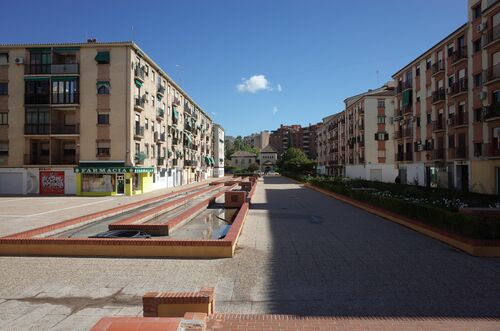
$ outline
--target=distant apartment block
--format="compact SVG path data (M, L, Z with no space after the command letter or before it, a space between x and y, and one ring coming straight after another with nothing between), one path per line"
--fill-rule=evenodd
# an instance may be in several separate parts
M322 126L318 134L318 159L317 170L319 174L349 177L389 182L393 182L396 176L393 154L393 144L390 139L393 129L392 119L394 111L394 88L387 85L378 89L369 91L346 99L345 103L346 109L340 113L324 118Z
M291 147L301 149L311 159L316 159L317 155L317 133L322 124L318 123L319 124L310 125L306 127L302 127L299 125L282 125L277 129L271 132L269 139L269 143L277 152L279 157L285 153L287 149Z
M214 125L210 117L150 58L133 42L89 43L53 44L0 45L0 193L23 194L70 194L87 195L140 194L156 188L180 185L210 177L215 164L213 132Z
M266 130L264 131L259 132L261 133L255 133L248 136L244 137L244 142L249 145L255 148L262 149L268 145L269 143L270 132Z

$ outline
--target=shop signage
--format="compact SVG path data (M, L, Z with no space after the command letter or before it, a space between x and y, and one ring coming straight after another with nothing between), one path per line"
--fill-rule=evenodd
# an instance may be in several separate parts
M154 172L154 168L152 167L96 167L75 167L74 170L75 173L90 174L106 174L127 173L141 173Z

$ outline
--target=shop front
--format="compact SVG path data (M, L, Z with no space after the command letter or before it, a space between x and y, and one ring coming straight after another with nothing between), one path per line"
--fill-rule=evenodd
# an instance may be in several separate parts
M132 195L141 194L153 190L153 185L154 167L137 167L125 166L121 163L112 164L110 163L79 163L81 164L73 169L77 176L76 178L77 190L76 194L80 196L98 196L121 195Z

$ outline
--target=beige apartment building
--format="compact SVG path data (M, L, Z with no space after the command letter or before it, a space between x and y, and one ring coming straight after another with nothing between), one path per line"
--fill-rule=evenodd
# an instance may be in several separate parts
M100 43L90 40L86 43L0 45L0 193L17 194L67 194L88 195L139 194L158 188L181 185L212 176L212 167L215 163L213 155L213 124L211 118L150 58L133 42Z
M348 177L389 182L394 182L397 173L394 167L393 144L390 140L393 132L393 125L392 120L394 113L394 88L388 84L378 89L369 91L346 99L345 103L346 109L340 113L324 118L318 136L318 165L317 170L319 174Z
M469 21L460 27L430 49L396 73L393 77L397 84L394 143L395 147L395 158L401 182L434 187L446 187L492 194L500 193L500 147L499 143L500 129L500 63L500 1L469 0Z

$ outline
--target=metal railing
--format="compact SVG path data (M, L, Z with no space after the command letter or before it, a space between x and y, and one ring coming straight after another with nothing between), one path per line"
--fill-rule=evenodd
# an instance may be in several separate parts
M441 71L444 71L445 67L445 64L443 60L439 60L439 61L433 64L432 63L431 71L432 75L433 75Z
M142 126L137 126L136 124L135 129L134 133L136 135L134 136L139 136L143 137L144 135L144 127Z
M450 94L453 95L463 92L467 92L468 88L468 82L467 78L463 78L451 84L450 89Z
M35 94L31 95L27 94L26 96L25 94L25 104L50 104L50 94L44 94L46 95L39 94Z
M445 100L446 92L444 88L440 88L436 91L432 92L432 102L435 103L440 101L444 101Z
M25 124L25 128L24 133L27 135L42 135L49 134L50 132L50 124Z
M79 72L79 64L52 64L51 67L51 73L54 74L78 74Z

